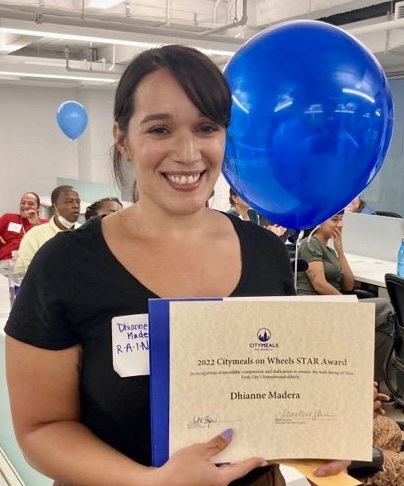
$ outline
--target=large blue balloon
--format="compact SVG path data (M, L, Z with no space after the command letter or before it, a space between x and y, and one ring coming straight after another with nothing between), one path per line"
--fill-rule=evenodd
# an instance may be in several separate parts
M84 131L87 125L88 119L86 111L82 105L75 101L66 101L59 106L57 112L57 122L59 127L66 136L73 140L79 137Z
M261 32L241 47L225 67L225 75L229 83L233 100L231 119L227 137L223 174L233 189L255 209L274 222L289 228L301 229L314 226L339 211L368 185L380 168L388 148L392 132L393 108L386 75L372 53L354 38L339 28L319 21L302 20L284 23Z

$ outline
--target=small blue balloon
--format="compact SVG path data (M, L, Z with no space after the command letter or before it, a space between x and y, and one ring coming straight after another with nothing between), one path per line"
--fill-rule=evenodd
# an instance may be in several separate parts
M79 137L84 131L88 122L88 117L86 111L82 105L75 101L66 101L59 106L57 112L57 122L59 127L66 136L73 140Z
M230 86L233 101L230 125L228 129L223 174L233 189L257 211L276 223L289 228L302 229L314 226L338 212L367 186L379 170L386 154L392 134L393 106L387 79L380 65L372 53L353 37L337 27L319 21L302 20L288 22L267 29L245 43L230 60L224 71Z

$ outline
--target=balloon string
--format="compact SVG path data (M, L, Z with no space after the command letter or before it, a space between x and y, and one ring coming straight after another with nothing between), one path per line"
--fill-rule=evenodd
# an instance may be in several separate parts
M297 294L297 272L299 253L300 243L304 236L304 230L301 230L296 241L295 259L294 264L294 286L296 294Z
M77 139L72 139L71 142L71 161L72 167L76 167L78 168L78 158L77 143ZM78 174L79 177L79 168L78 170L77 168Z

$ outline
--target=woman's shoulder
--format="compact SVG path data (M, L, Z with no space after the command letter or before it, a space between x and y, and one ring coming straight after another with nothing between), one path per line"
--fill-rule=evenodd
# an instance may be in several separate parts
M298 247L298 252L302 259L306 259L310 256L317 256L315 257L321 256L324 252L327 246L322 243L314 236L310 236L303 239L300 243Z
M309 246L316 247L321 247L325 246L313 235L305 238L300 242L300 247L311 247Z

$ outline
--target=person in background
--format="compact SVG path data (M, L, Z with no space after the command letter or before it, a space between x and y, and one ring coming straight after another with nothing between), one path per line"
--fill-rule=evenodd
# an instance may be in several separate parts
M340 294L344 292L349 292L354 289L355 279L344 252L342 240L343 215L345 211L342 211L328 219L310 231L306 237L301 241L298 251L298 257L304 260L308 263L309 267L306 272L299 272L297 276L297 290L298 294L307 294L312 295L321 294L325 295ZM327 245L330 239L333 243L333 248Z
M345 211L366 214L376 214L376 213L372 208L368 206L364 200L359 195L356 197L346 206Z
M62 231L72 230L80 226L77 222L80 215L80 198L77 191L71 186L65 185L56 187L52 192L51 197L51 203L55 213L48 222L34 228L29 232L25 234L20 243L19 256L27 262L30 262L37 251L43 244L58 233Z
M108 197L99 200L90 205L86 210L85 215L85 219L86 221L93 217L100 216L104 216L118 211L123 209L123 205L119 199L115 197Z
M237 463L215 466L213 457L231 443L233 431L228 429L206 441L183 448L172 455L162 467L151 468L149 377L133 370L132 375L121 378L113 368L117 350L113 347L111 321L115 317L148 313L148 298L178 298L268 295L290 295L294 293L290 261L284 244L272 233L239 218L205 207L220 174L231 107L231 93L220 69L204 54L190 47L166 45L159 48L144 51L129 64L119 82L115 97L113 134L115 141L113 160L117 181L124 181L122 163L130 160L136 176L138 196L136 204L102 218L93 218L76 231L59 233L40 249L29 267L6 325L6 362L10 402L16 436L30 464L65 485L129 486L133 485L224 486L238 479L233 485L285 485L277 466L267 466L263 458L251 457ZM320 476L336 474L347 467L348 461L327 461L315 471ZM131 357L135 367L138 357L136 353Z
M385 412L381 404L389 400L389 396L381 393L375 388L374 395L375 399L374 404L373 440L373 446L379 450L383 458L382 470L371 476L366 478L361 478L363 484L371 486L404 486L404 452L402 452L402 432L398 424L390 418L385 416Z
M257 213L253 210L249 212L251 206L246 202L231 188L229 190L229 198L230 208L226 213L231 214L244 220L245 221L251 221L258 224Z
M308 270L297 272L297 293L301 295L327 295L354 294L355 278L347 260L343 247L342 235L344 210L311 229L307 231L308 235L302 240L298 248L297 257L308 263ZM392 317L394 313L393 307L388 299L376 297L360 299L364 302L371 302L375 304L375 327L376 331L375 344L375 370L374 374L375 380L380 381L384 380L384 360L391 347ZM333 248L327 245L332 239Z
M276 224L272 224L265 218L256 211L250 207L248 203L243 200L231 187L229 190L229 200L231 208L226 212L247 221L250 221L263 227L271 231L278 236L281 237L286 233L287 229L281 226Z
M35 226L46 223L49 219L40 218L39 215L40 200L38 195L33 192L26 192L21 197L19 207L19 213L5 213L0 218L0 271L6 270L8 262L12 255L12 251L19 250L20 243L24 235Z

